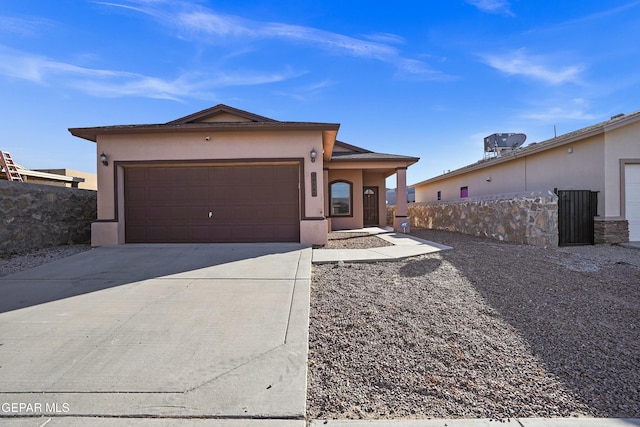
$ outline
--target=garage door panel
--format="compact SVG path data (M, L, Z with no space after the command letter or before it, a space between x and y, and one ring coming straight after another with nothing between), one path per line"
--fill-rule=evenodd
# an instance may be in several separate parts
M144 170L146 173L145 182L164 182L167 175L167 168L160 167L154 168L134 169L135 170Z
M190 223L197 223L201 222L206 223L211 220L208 215L210 211L209 207L206 205L191 205L187 207L188 212L187 217Z
M190 226L188 230L188 238L190 242L197 243L206 243L211 241L210 232L210 228L207 224L203 226Z
M229 187L220 185L214 185L208 188L208 200L214 201L218 204L223 203L229 203L232 199L233 192L232 194Z
M186 187L187 195L187 199L189 203L204 203L208 202L209 198L209 190L207 186L197 186L193 187Z
M185 168L184 176L187 182L194 183L204 183L205 189L208 182L209 178L209 172L210 168L206 167L198 167L194 168Z
M140 242L147 241L146 234L146 228L144 227L128 227L127 230L127 239L130 239L131 242Z
M144 241L152 243L163 243L167 241L167 226L162 226L148 225L146 228L145 240Z
M147 220L147 208L143 206L141 207L137 207L127 206L126 212L126 216L128 220L136 222L143 222Z
M255 202L260 203L274 203L274 196L276 192L273 185L260 185L250 189L252 198Z
M246 242L269 241L299 241L299 214L298 165L262 165L258 166L156 167L125 169L125 221L127 242Z
M147 169L130 168L132 169L127 169L127 180L130 185L142 182L146 182L146 175Z
M165 209L161 209L165 211L166 220L172 222L180 222L189 217L189 210L190 210L188 206L170 206Z
M147 198L146 193L146 189L143 187L137 187L131 186L127 189L130 194L131 205L132 204L146 204Z
M275 172L276 168L271 166L263 166L261 167L252 168L252 178L254 182L273 182L275 178Z

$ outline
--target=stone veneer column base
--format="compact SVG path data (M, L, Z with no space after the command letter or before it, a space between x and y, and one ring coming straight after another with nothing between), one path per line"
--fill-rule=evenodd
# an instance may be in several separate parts
M625 243L629 241L629 236L628 221L623 219L612 220L610 219L594 219L594 240L596 244L612 244Z

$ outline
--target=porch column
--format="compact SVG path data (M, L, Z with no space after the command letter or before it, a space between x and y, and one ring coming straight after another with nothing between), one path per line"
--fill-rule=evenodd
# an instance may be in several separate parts
M323 178L324 200L324 216L327 220L328 232L332 230L330 214L329 186L329 169L323 169Z
M396 211L394 221L394 231L407 233L410 231L408 213L406 174L407 168L396 168L396 175L397 180L396 191Z

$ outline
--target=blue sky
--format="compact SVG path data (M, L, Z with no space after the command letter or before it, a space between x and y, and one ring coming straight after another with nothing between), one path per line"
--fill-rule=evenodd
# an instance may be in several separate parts
M396 3L353 0L206 1L124 0L89 1L83 0L0 0L0 149L10 151L16 161L30 168L69 168L95 172L95 144L71 136L66 128L118 124L163 123L221 103L279 120L341 123L339 140L381 152L418 156L422 160L408 170L408 182L414 183L482 159L484 137L495 132L521 132L528 135L526 144L552 138L555 124L558 135L608 119L611 115L640 111L640 1L442 0L405 1Z

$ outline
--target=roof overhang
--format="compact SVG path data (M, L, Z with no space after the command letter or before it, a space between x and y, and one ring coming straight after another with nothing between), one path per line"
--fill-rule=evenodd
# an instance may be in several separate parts
M73 135L96 143L99 135L136 134L175 133L194 132L225 132L248 131L290 131L294 130L303 131L323 131L323 149L325 142L332 145L335 141L335 136L340 126L339 124L329 123L299 122L206 122L179 124L124 125L80 128L68 128L69 132Z
M364 155L359 159L354 159L355 155L349 155L342 158L332 158L330 162L324 164L326 169L333 170L361 169L365 173L370 173L383 174L386 178L396 173L398 169L405 169L419 161L419 158L414 157L400 156L394 155L394 158L382 158L386 155L377 155L380 157L365 157ZM378 153L368 153L375 156Z

